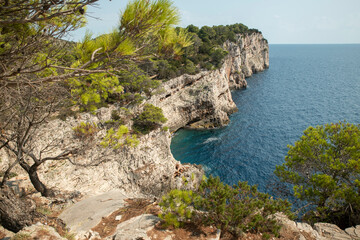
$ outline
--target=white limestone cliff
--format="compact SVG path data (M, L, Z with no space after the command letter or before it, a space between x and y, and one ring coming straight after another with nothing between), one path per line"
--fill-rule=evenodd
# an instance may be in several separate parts
M161 87L164 88L164 93L153 97L149 102L162 108L168 120L166 124L173 131L185 126L189 125L194 128L213 128L223 126L229 124L229 115L237 110L235 103L233 102L230 90L236 88L236 89L243 88L247 86L246 78L257 72L262 71L269 67L269 56L267 40L263 38L262 33L251 33L253 34L239 35L236 43L228 41L224 43L224 47L229 53L225 60L223 65L219 70L211 71L205 71L195 75L184 75L164 83Z

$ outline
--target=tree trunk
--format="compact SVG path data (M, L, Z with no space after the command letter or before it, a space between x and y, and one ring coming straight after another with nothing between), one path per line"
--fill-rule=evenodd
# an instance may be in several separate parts
M42 196L47 197L51 197L54 195L53 191L52 191L45 186L40 180L37 173L37 169L32 167L31 167L29 171L28 170L28 174L32 184L38 192L40 192Z
M23 227L31 225L33 222L33 220L37 215L34 208L32 208L32 204L16 196L9 187L5 186L2 188L0 188L0 224L5 228L11 231L16 232L20 231Z

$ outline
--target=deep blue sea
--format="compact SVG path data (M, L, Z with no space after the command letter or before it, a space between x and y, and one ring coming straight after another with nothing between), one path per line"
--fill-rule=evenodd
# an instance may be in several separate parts
M248 83L248 89L233 91L232 96L237 106L239 111L231 116L231 123L226 127L220 129L203 131L187 130L179 130L172 139L171 150L175 158L183 163L194 163L203 165L207 173L219 176L224 181L229 184L233 184L239 181L247 181L251 184L257 184L261 191L268 191L267 186L275 177L273 173L276 165L282 164L287 153L287 145L292 144L299 139L306 127L345 120L351 123L360 123L360 45L270 45L270 68L247 79Z

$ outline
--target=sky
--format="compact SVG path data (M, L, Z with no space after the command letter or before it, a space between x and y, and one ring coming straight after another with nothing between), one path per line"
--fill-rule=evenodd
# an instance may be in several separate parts
M191 24L201 27L201 26L226 25L237 23L242 23L251 28L259 29L270 44L330 44L353 43L360 43L360 0L176 0L172 2L179 9L181 16L181 21L180 26L185 27ZM88 22L86 28L96 35L106 33L117 27L121 10L125 8L129 0L99 0L97 8L91 7L87 10ZM81 28L71 35L68 40L81 40L86 30Z

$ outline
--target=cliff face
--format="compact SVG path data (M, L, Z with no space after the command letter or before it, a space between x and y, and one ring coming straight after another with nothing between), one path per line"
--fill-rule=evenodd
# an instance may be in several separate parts
M149 102L162 108L165 116L169 119L166 124L173 131L190 124L197 124L202 123L203 127L212 128L226 125L229 121L228 115L232 113L237 109L232 99L229 87L229 83L226 77L225 69L224 67L218 71L204 72L192 76L186 75L173 79L165 83L163 86L165 93L159 96L153 97Z
M256 33L248 35L238 35L238 39L236 43L228 41L224 43L224 47L229 53L221 69L215 71L203 72L196 75L184 75L169 81L163 84L164 93L154 97L149 101L153 104L162 108L168 120L166 124L173 131L185 126L189 126L195 128L213 128L223 126L229 123L229 115L237 110L236 106L232 99L230 89L237 89L247 87L246 77L250 77L252 74L263 70L269 67L269 54L267 41L263 38L262 34Z
M68 146L74 144L83 144L87 149L72 160L75 165L65 160L61 161L49 162L40 169L40 177L48 186L70 191L77 190L83 193L92 195L109 191L115 189L121 189L129 193L144 193L157 194L166 188L180 186L183 177L190 178L201 177L202 171L192 165L183 165L174 159L170 150L171 136L169 131L158 130L140 138L140 143L138 147L115 150L110 149L105 150L95 142L84 142L77 140L74 136L72 128L76 126L81 122L95 122L100 128L94 140L99 140L105 136L106 130L100 126L104 122L110 120L111 112L116 106L111 107L100 109L96 115L83 114L76 119L58 120L51 121L45 128L43 136L39 136L39 146L45 146L51 139L58 138L66 139L61 145ZM229 53L222 68L214 71L202 72L196 75L185 75L166 82L161 86L165 93L154 96L147 102L162 108L168 121L165 125L173 131L189 125L196 128L212 128L226 125L229 121L229 115L237 109L232 99L230 88L246 87L245 77L249 76L254 72L261 71L269 66L268 47L261 34L239 36L237 43L228 42L223 45ZM62 147L58 146L54 152L61 153ZM0 154L2 159L6 159L6 154Z
M100 146L101 139L106 135L106 130L101 124L111 119L111 112L117 108L113 105L109 108L100 108L96 115L88 114L82 114L75 119L70 117L65 121L57 119L47 123L37 141L38 152L43 149L51 142L59 144L52 147L52 151L43 153L44 158L46 153L53 157L67 149L82 149L79 153L71 157L71 162L67 160L45 162L39 169L40 179L49 187L65 191L78 191L86 195L95 195L117 189L123 190L128 195L145 194L158 195L162 192L181 185L183 177L201 179L202 171L194 165L183 165L174 159L170 151L171 135L169 131L157 130L140 138L140 143L136 148L126 147L118 149L106 148ZM93 138L80 139L74 136L73 128L78 126L80 122L97 123L98 130ZM32 187L26 175L21 174L19 178L21 183L20 187ZM0 157L3 161L2 163L5 167L9 160L5 152L0 152Z
M224 43L224 47L229 53L228 59L226 65L225 63L227 73L230 84L230 88L234 88L238 89L248 86L245 78L249 77L254 73L261 71L269 67L269 49L268 45L267 40L263 38L262 34L256 33L252 33L254 34L239 35L236 43L228 41Z

